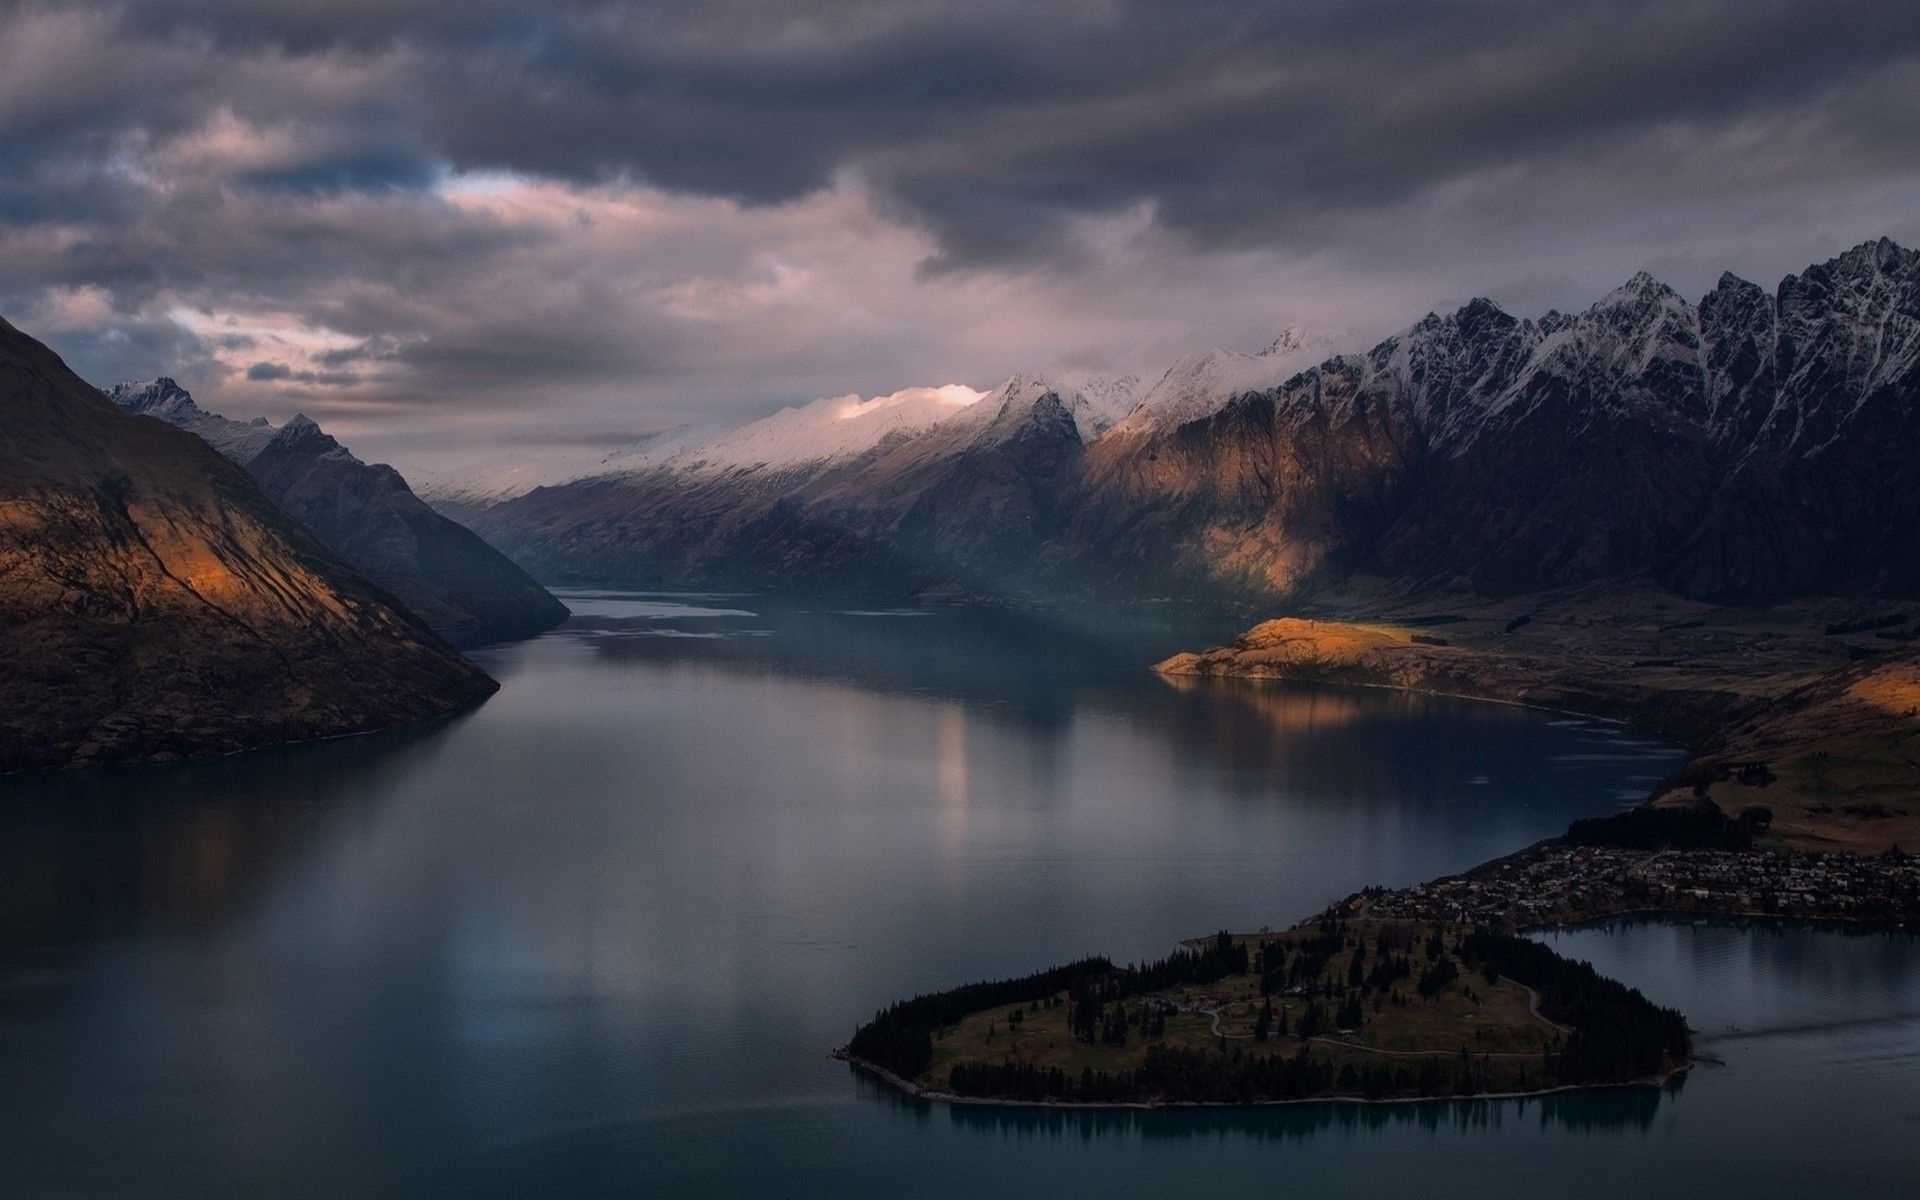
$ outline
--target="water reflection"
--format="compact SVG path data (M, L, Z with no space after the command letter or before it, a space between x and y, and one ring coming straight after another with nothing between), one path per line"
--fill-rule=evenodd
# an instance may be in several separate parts
M1146 612L1105 626L1076 610L909 609L920 621L877 615L859 602L755 597L752 612L707 609L687 620L649 609L629 618L581 617L568 626L608 662L707 669L848 684L864 694L950 701L974 720L1018 728L1029 741L1046 745L1066 738L1092 714L1121 723L1130 735L1164 741L1182 771L1204 772L1226 788L1256 800L1277 792L1333 804L1367 803L1384 822L1405 804L1425 805L1468 788L1488 788L1501 803L1514 798L1515 778L1499 769L1515 739L1553 748L1555 764L1571 777L1607 778L1609 798L1634 802L1678 761L1674 747L1603 722L1541 716L1510 707L1394 692L1259 681L1202 681L1154 676L1144 668L1178 649L1213 644L1244 625L1242 614Z
M483 652L504 690L471 716L437 729L153 770L0 780L0 1157L8 1191L52 1195L1164 1195L1285 1183L1300 1194L1373 1194L1417 1180L1434 1192L1618 1195L1650 1167L1689 1195L1776 1194L1827 1170L1785 1132L1812 1128L1852 1164L1834 1189L1864 1194L1903 1168L1895 1139L1849 1135L1844 1115L1896 1111L1911 1093L1910 950L1866 941L1676 929L1582 934L1621 978L1660 981L1697 1012L1720 1033L1828 1025L1719 1042L1730 1067L1692 1079L1677 1100L1639 1093L1398 1109L1295 1108L1231 1113L1013 1114L916 1106L857 1082L825 1053L886 999L1093 952L1138 959L1201 929L1284 921L1367 882L1410 880L1468 866L1610 806L1633 777L1673 761L1674 751L1604 726L1494 706L1339 690L1168 686L1139 667L1192 637L1169 629L1053 633L1044 616L958 610L911 618L862 605L704 597L696 617L657 597L602 596L604 610L538 641ZM1743 1158L1705 1179L1689 1162L1735 1144ZM715 637L646 637L653 625Z
M1346 1104L1320 1103L1179 1110L1031 1108L938 1104L908 1097L850 1069L862 1099L920 1120L944 1120L960 1131L1020 1141L1082 1141L1309 1143L1323 1136L1415 1132L1431 1137L1451 1133L1488 1133L1521 1123L1549 1131L1592 1133L1644 1132L1652 1126L1664 1100L1682 1090L1683 1076L1664 1088L1626 1088L1588 1094L1561 1094L1509 1099L1398 1104Z
M313 843L325 825L362 800L429 763L438 745L469 717L462 716L411 728L315 745L279 747L193 763L34 773L0 781L0 948L18 948L105 938L188 932L247 910L277 866Z

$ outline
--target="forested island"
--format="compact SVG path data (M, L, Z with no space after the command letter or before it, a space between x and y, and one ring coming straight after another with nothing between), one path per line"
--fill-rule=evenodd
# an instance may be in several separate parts
M1014 979L977 983L896 1003L859 1028L839 1056L915 1094L958 1101L1089 1105L1262 1104L1324 1099L1384 1101L1661 1082L1690 1063L1690 1037L1682 1015L1535 942L1484 927L1403 920L1351 919L1330 910L1287 931L1214 935L1156 962L1123 966L1095 957Z

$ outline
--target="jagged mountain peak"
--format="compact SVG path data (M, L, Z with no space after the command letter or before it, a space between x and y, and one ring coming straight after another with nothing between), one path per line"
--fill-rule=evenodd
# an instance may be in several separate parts
M149 415L178 414L189 415L201 412L191 395L171 377L161 376L150 380L124 381L107 390L108 397L130 412Z
M1297 326L1290 325L1283 328L1280 332L1258 355L1265 357L1270 357L1291 353L1304 347L1317 338L1325 337Z
M190 392L170 377L161 376L152 380L125 382L105 390L106 397L120 407L134 414L154 417L195 433L229 458L242 463L261 451L274 436L275 429L265 418L237 421L200 408Z
M295 452L327 454L336 453L349 458L353 457L337 440L323 430L321 426L303 413L298 413L276 430L261 453L284 453Z
M1663 297L1674 293L1671 288L1648 271L1643 269L1634 273L1626 282L1608 294L1600 303L1604 305L1611 301L1627 300L1647 296Z
M1583 314L1589 323L1603 324L1630 337L1632 329L1652 326L1663 321L1677 327L1691 326L1694 322L1693 306L1675 290L1646 271L1637 271L1626 283L1606 294Z
M1016 403L1030 403L1049 393L1059 394L1060 389L1045 373L1034 371L1022 371L1009 377L997 391L1001 404Z
M1337 354L1339 334L1288 326L1261 353L1250 355L1216 346L1183 354L1142 398L1131 414L1114 426L1116 436L1151 436L1210 416L1238 396L1271 390Z
M599 553L623 555L663 581L705 587L744 559L770 578L868 568L1005 580L1027 574L1171 589L1209 581L1269 594L1318 585L1354 568L1412 585L1445 583L1499 593L1641 574L1669 580L1688 595L1750 599L1807 594L1822 587L1920 588L1920 560L1907 533L1919 519L1920 274L1911 251L1876 241L1786 280L1775 293L1728 275L1696 306L1645 271L1580 311L1520 319L1486 297L1428 316L1363 353L1289 364L1287 353L1245 354L1215 347L1181 357L1128 417L1080 455L1063 414L1075 390L1045 374L1016 375L966 413L892 450L872 468L816 488L752 493L749 513L778 512L783 532L770 541L765 522L713 520L734 499L708 489L658 490L633 502L649 519L609 521L605 491L583 486L501 507L487 526L554 571L591 572Z
M1514 317L1495 301L1486 297L1473 297L1453 314L1456 323L1476 322L1518 323L1518 318Z
M812 469L851 460L892 442L919 434L959 415L982 402L981 394L963 385L953 384L932 387L911 387L868 398L855 393L817 399L717 433L691 430L681 437L657 439L655 449L619 460L610 455L603 465L625 474L665 468L704 474Z
M1920 253L1905 247L1887 237L1861 242L1820 267L1854 272L1865 271L1877 273L1908 273L1920 268Z
M1016 372L973 405L944 423L944 427L970 440L980 431L1009 428L1028 419L1034 410L1051 399L1055 403L1064 403L1062 389L1043 373L1032 371Z
M916 450L936 457L1008 442L1039 426L1069 425L1082 444L1093 441L1112 426L1117 409L1131 408L1130 395L1121 384L1096 377L1077 387L1067 385L1046 371L1018 371L977 401L925 432Z
M404 603L417 616L446 637L459 641L478 641L539 631L564 618L567 610L523 572L468 531L427 507L390 466L365 464L303 412L277 428L262 418L242 423L199 409L185 389L165 377L148 383L119 385L105 396L127 411L154 417L194 434L244 469L322 541Z

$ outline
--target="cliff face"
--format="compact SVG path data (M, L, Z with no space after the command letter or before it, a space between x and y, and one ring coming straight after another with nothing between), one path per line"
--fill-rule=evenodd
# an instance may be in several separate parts
M393 467L362 462L303 415L276 429L263 421L236 422L202 410L173 380L164 378L143 384L124 384L109 391L109 397L130 412L157 417L196 434L230 459L245 467L285 509L301 520L325 544L455 645L470 645L539 633L565 620L567 609L520 568L467 529L424 504Z
M474 704L498 686L389 597L363 579L275 504L249 475L192 434L122 412L69 370L51 351L0 320L0 770L226 752L263 744L394 726Z

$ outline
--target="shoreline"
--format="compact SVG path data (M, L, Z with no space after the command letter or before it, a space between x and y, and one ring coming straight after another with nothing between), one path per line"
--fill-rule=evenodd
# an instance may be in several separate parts
M840 1046L828 1054L907 1098L933 1103L984 1108L1020 1108L1068 1110L1253 1109L1303 1105L1396 1106L1524 1099L1566 1094L1666 1088L1702 1063L1718 1065L1719 1060L1696 1051L1684 1062L1665 1073L1622 1082L1559 1085L1525 1090L1378 1097L1332 1094L1273 1100L1235 1101L1105 1101L1031 1100L964 1095L907 1079ZM1514 934L1573 930L1617 920L1712 921L1826 927L1841 931L1908 933L1920 931L1920 919L1904 920L1873 916L1793 914L1733 908L1678 908L1656 905L1637 905L1531 921L1503 923ZM1286 927L1295 931L1328 914L1417 924L1445 919L1439 916L1371 916L1365 893L1356 893ZM1466 878L1532 851L1555 844L1550 839L1441 880ZM1545 1021L1533 988L1520 984L1531 995L1533 1016ZM1175 945L1188 950L1206 938L1180 939ZM1373 1048L1355 1044L1345 1048L1366 1052ZM1746 851L1747 856L1767 855L1768 851Z
M1418 696L1507 706L1556 716L1576 718L1614 726L1670 741L1691 755L1698 756L1702 751L1674 732L1635 721L1629 718L1481 693L1424 687L1358 679L1306 678L1263 670L1228 672L1215 672L1185 669L1167 669L1164 661L1147 669L1166 680L1205 680L1211 682L1310 685L1324 687L1372 689Z
M1705 838L1644 845L1623 833L1585 832L1579 845L1561 837L1544 839L1452 874L1400 888L1359 890L1288 927L1293 931L1320 917L1465 924L1518 935L1638 918L1803 923L1895 931L1920 929L1913 858L1891 849L1880 855L1795 847L1784 839L1756 845L1750 830L1764 830L1773 813L1761 806L1759 824L1739 826L1744 840L1727 845ZM1300 673L1285 662L1247 662L1244 657L1258 628L1230 648L1173 655L1150 668L1166 682L1236 680L1358 687L1513 707L1653 734L1679 745L1689 755L1678 774L1660 780L1631 812L1653 809L1702 763L1725 776L1708 747L1726 748L1724 695L1714 704L1678 688L1668 697L1610 694L1602 682L1547 674L1535 678L1551 694L1527 700L1497 693L1495 680L1472 680L1428 663L1425 677L1382 678L1379 666L1358 661L1368 651L1345 647L1349 670ZM985 1107L1076 1109L1251 1108L1301 1104L1417 1105L1667 1086L1705 1060L1696 1052L1665 1073L1623 1082L1566 1084L1514 1091L1379 1097L1331 1094L1253 1101L1120 1101L1032 1100L963 1095L903 1077L840 1046L832 1055L901 1094L924 1101ZM1834 867L1834 858L1876 863L1873 873ZM1694 794L1707 809L1728 821L1701 785ZM1772 879L1763 865L1786 862ZM1204 938L1179 942L1190 950Z
M1871 647L1863 654L1845 641L1845 613L1829 604L1809 604L1764 621L1749 611L1707 607L1692 621L1674 623L1675 612L1628 597L1604 612L1593 597L1544 596L1529 605L1527 628L1500 619L1521 606L1481 608L1444 639L1425 637L1391 618L1282 616L1261 621L1228 643L1171 655L1149 668L1171 685L1229 680L1300 682L1492 703L1619 726L1677 744L1686 760L1649 789L1642 806L1677 806L1690 796L1716 802L1730 815L1755 807L1771 813L1773 844L1785 849L1871 855L1920 845L1920 653Z
M1867 917L1839 916L1813 916L1742 910L1680 909L1654 906L1625 909L1571 919L1516 925L1513 931L1520 934L1555 931L1573 931L1592 927L1613 921L1638 919L1671 922L1718 921L1812 926L1834 932L1865 935L1877 932L1920 933L1920 921Z
M1186 1101L1080 1102L1053 1100L1025 1100L965 1096L905 1080L885 1068L848 1053L844 1046L830 1051L827 1057L844 1063L911 1099L952 1106L1062 1110L1067 1111L1166 1111L1177 1110L1254 1109L1317 1105L1368 1107L1434 1105L1503 1100L1521 1100L1565 1094L1663 1089L1698 1065L1715 1061L1699 1054L1665 1074L1620 1083L1563 1085L1535 1090L1373 1098L1347 1095L1326 1095L1277 1100L1237 1101Z

